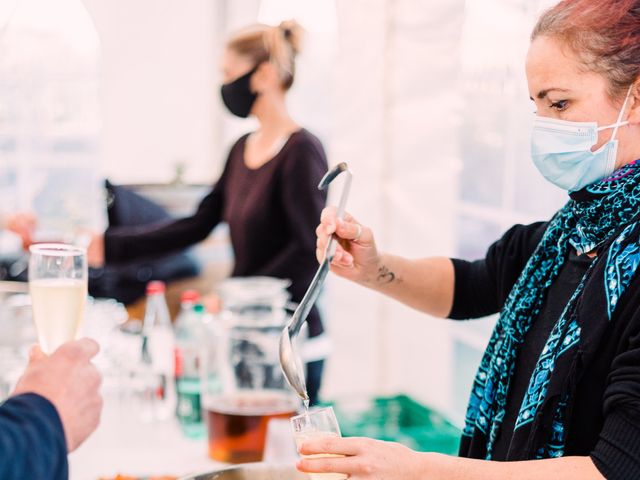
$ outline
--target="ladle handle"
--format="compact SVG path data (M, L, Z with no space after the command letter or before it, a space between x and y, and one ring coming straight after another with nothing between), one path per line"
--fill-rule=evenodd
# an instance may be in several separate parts
M290 338L295 337L299 332L301 327L318 297L336 251L336 240L332 237L327 243L324 254L324 258L317 271L308 289L298 307L295 311L288 326ZM335 167L325 175L318 186L319 189L325 189L338 176L343 173L346 175L339 202L337 212L337 218L343 219L344 215L346 203L349 195L352 179L352 174L346 163L343 162Z
M352 172L348 169L344 172L346 176L336 214L337 219L343 219L344 217L346 205L350 190L352 181ZM334 257L337 245L335 240L332 236L326 246L324 257L328 262L330 264Z
M329 270L330 262L326 257L316 272L316 273L308 289L298 307L294 313L289 324L290 337L296 336L299 332L310 311L318 297L327 274Z

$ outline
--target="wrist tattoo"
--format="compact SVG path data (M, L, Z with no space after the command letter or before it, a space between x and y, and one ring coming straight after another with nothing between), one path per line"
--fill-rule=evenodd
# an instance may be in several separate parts
M393 282L397 279L395 273L388 269L385 265L381 265L378 270L377 281L380 283L388 284Z

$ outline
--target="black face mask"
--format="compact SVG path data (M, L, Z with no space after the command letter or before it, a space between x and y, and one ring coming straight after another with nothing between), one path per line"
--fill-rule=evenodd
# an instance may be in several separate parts
M258 95L250 90L250 83L251 77L256 71L258 67L256 65L251 71L231 82L221 85L221 94L223 102L229 111L238 117L245 118L249 115L252 107Z

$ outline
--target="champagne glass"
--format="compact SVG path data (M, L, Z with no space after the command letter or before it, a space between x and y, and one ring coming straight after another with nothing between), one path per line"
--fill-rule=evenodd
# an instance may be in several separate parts
M63 343L76 338L82 325L87 294L88 267L85 249L71 245L50 243L52 244L38 244L30 246L29 277L29 287L34 318L41 348L47 354L52 353Z
M294 433L294 437L298 450L304 441L328 436L341 437L341 432L333 409L330 405L329 407L312 409L300 415L291 418L291 423ZM311 480L341 480L349 478L345 474L339 473L309 473ZM340 457L344 455L328 454L316 454L307 456L307 458Z

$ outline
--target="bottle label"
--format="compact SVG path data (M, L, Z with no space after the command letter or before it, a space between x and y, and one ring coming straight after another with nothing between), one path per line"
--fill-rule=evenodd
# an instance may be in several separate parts
M188 424L200 423L202 420L200 396L199 379L188 378L186 379L179 379L177 382L177 415L178 419L181 423Z

